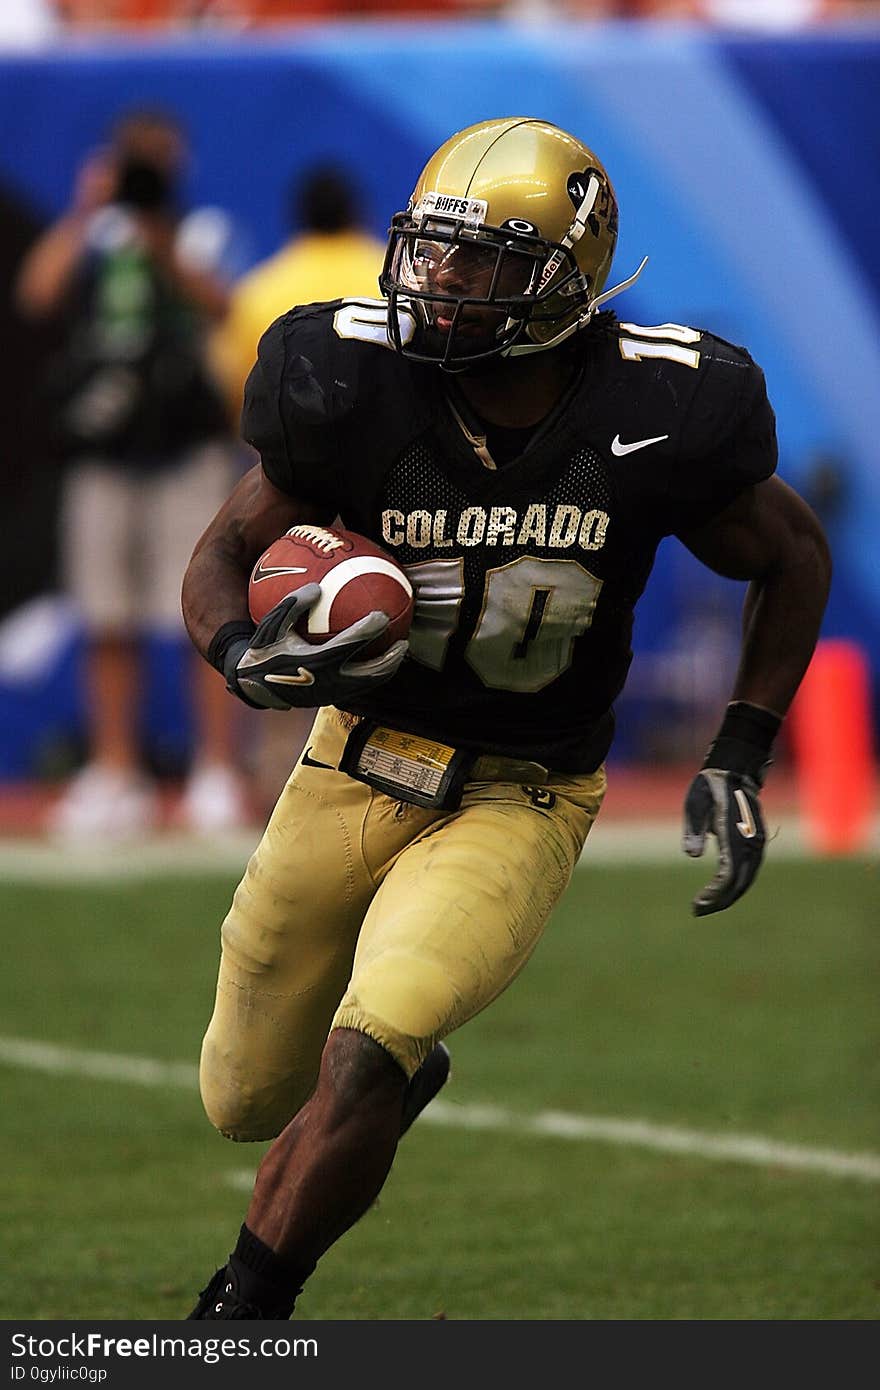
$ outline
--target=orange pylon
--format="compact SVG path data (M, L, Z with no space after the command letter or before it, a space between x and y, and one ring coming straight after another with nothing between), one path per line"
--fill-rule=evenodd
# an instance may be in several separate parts
M839 638L820 641L788 715L800 801L808 843L817 853L830 856L853 853L867 847L877 803L877 767L873 729L870 670L866 652L855 642Z

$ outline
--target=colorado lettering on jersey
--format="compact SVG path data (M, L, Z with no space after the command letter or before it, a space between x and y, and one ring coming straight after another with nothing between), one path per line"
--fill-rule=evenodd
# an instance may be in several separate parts
M605 511L597 509L584 511L574 504L562 504L552 507L542 503L532 503L521 513L509 506L484 507L476 505L465 508L457 517L450 517L447 509L432 511L416 509L406 513L396 509L388 509L382 512L382 534L384 542L391 547L409 546L414 549L488 546L523 547L531 544L542 549L597 551L605 545L609 519Z

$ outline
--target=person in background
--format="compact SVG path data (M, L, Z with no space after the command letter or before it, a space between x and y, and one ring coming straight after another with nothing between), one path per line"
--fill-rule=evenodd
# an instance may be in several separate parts
M858 12L865 6L851 0L621 0L615 5L599 7L619 18L695 22L721 27L780 30L800 28ZM571 0L564 6L569 18L595 13L595 0Z
M144 770L140 731L143 640L150 633L176 636L181 630L180 579L196 539L235 479L236 455L222 394L206 364L206 328L221 319L228 307L228 286L218 267L218 242L199 211L183 215L178 187L188 151L177 119L161 110L136 109L124 113L113 126L108 146L88 156L77 175L71 207L35 241L21 265L14 289L19 312L31 321L60 318L65 324L64 345L49 374L46 396L55 448L64 465L59 544L62 585L76 603L85 628L89 757L50 811L49 830L67 837L134 837L157 822L160 804L155 783ZM199 833L232 828L248 816L237 764L238 721L232 718L222 681L199 661L193 671L194 753L180 808L183 824Z
M228 312L212 336L212 356L216 372L225 387L231 419L237 431L242 408L245 382L256 359L259 339L272 322L293 306L345 297L376 298L386 245L368 229L362 193L351 173L339 162L319 162L292 179L286 201L290 235L278 251L245 274L233 288ZM268 810L274 805L308 737L316 711L274 711L254 721L254 788L258 802ZM248 464L255 462L258 456L252 452Z

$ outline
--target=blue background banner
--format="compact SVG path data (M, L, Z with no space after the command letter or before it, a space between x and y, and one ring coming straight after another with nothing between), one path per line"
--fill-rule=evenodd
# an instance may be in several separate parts
M342 157L354 167L365 196L364 220L381 235L406 198L426 156L454 130L495 115L538 115L568 128L596 150L611 174L621 205L621 235L612 278L624 279L646 253L650 262L637 286L616 303L622 317L643 324L672 321L706 327L748 348L764 369L778 420L782 475L820 508L835 554L835 578L823 635L852 637L867 648L876 686L880 663L880 490L876 446L880 436L880 160L880 30L859 28L761 40L668 26L563 24L531 28L499 23L330 25L231 41L207 36L134 45L117 40L0 58L0 181L46 217L66 206L75 169L121 108L140 102L168 106L184 119L195 151L187 191L191 203L220 206L235 219L237 270L274 251L287 233L286 192L291 178L318 157ZM740 594L720 580L716 589L680 546L664 545L638 615L632 700L656 691L663 659L687 644L689 632L738 606ZM832 507L818 480L830 462L838 486Z

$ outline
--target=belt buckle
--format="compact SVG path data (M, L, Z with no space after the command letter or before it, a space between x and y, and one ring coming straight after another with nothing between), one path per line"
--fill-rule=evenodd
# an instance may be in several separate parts
M460 806L465 780L473 762L473 755L438 741L391 728L363 719L349 734L339 765L340 771L397 800L434 810L455 810Z

